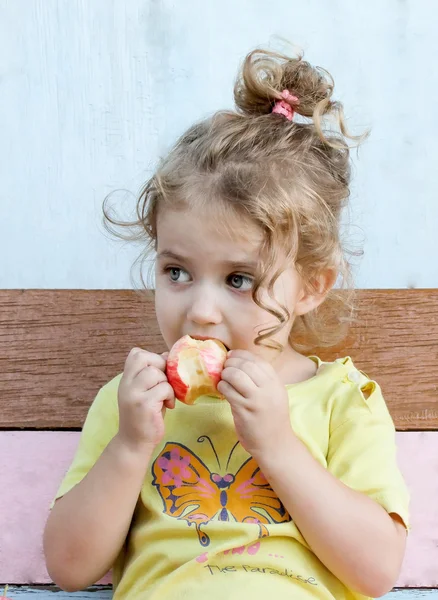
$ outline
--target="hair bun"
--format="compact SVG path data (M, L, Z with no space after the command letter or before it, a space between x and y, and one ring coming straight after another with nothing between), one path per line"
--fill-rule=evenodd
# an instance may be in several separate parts
M299 104L293 107L296 112L307 117L313 117L315 110L320 103L324 103L324 111L318 110L320 114L330 110L331 104L330 100L333 90L333 81L329 73L319 67L314 67L300 56L292 58L282 54L260 49L256 49L247 55L235 85L234 94L236 106L242 113L253 116L270 113L275 102L282 99L282 94L285 89L292 95L299 99Z
M237 111L246 116L258 116L270 114L276 102L284 100L285 91L299 100L290 104L294 112L312 120L316 131L321 140L334 147L343 148L349 146L348 139L359 145L367 136L368 132L357 136L351 135L346 127L342 103L331 100L334 87L333 78L325 69L313 66L299 55L294 57L258 48L249 53L244 61L234 87L234 97ZM326 128L326 117L332 122L332 127Z

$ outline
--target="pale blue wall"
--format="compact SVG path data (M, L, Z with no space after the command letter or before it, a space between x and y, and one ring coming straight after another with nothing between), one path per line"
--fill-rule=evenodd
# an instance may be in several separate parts
M437 194L438 124L435 107L438 96L438 71L435 67L438 50L438 9L435 0L305 0L208 0L161 1L143 0L0 0L0 287L83 288L129 288L129 269L136 251L105 239L100 226L100 205L106 193L120 186L136 192L159 154L190 122L215 109L231 106L232 83L239 60L253 45L269 42L273 33L285 37L304 47L308 58L330 70L335 77L337 96L344 101L353 127L372 126L372 137L360 153L356 168L351 219L362 228L366 252L358 270L357 283L360 287L438 287L438 205Z

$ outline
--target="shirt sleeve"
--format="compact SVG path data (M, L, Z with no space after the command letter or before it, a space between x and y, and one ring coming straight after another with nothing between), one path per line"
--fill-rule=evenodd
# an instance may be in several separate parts
M92 468L108 444L118 431L119 420L117 394L118 388L122 375L120 374L100 389L88 412L73 461L68 470L58 490L50 508L54 506L55 501L63 496L82 480Z
M397 514L402 520L406 528L409 529L409 494L402 475L397 464L397 451L395 437L395 428L378 384L370 380L354 368L342 382L341 399L333 415L328 452L327 463L328 470L350 488L365 494L377 502L390 514Z

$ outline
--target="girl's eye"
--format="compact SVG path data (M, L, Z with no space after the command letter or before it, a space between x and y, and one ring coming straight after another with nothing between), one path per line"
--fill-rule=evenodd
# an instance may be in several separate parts
M253 278L248 276L237 274L233 274L229 276L228 282L230 286L236 289L243 291L247 291L253 288Z
M185 282L189 281L190 277L188 273L182 269L174 267L171 267L167 269L167 270L170 280L174 282Z

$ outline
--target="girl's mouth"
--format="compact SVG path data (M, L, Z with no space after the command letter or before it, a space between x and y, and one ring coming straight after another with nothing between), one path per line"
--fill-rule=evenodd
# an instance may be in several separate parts
M230 347L226 344L220 339L216 337L212 336L190 335L191 338L198 340L203 341L215 339L220 342L224 345L227 351L230 351Z

